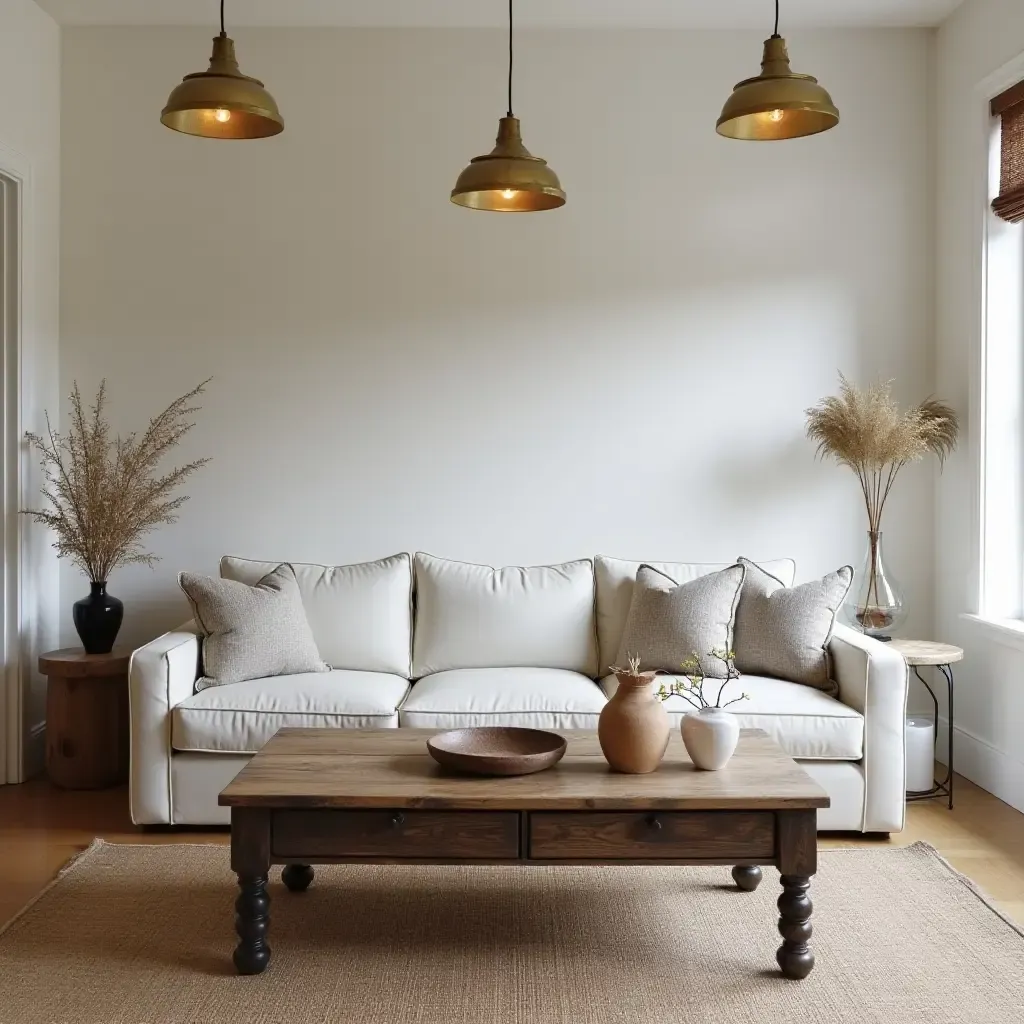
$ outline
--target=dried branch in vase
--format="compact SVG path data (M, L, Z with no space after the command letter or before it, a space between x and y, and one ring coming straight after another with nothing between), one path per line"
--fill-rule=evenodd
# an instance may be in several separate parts
M727 684L740 677L740 673L734 666L735 653L731 650L715 649L708 652L708 656L720 661L724 664L726 672L725 679L715 680L719 685L713 705L704 695L705 676L698 653L694 651L691 655L681 666L686 681L675 679L667 684L662 683L656 694L663 702L675 696L681 697L697 710L713 709L721 709L750 698L746 692L722 705L721 701Z
M129 564L152 564L158 559L139 544L142 537L157 526L173 523L187 496L173 494L185 480L210 460L202 457L160 475L158 465L195 425L191 417L201 408L191 402L204 391L209 379L174 401L152 421L143 433L113 438L105 416L106 382L102 382L93 405L86 410L76 381L70 395L70 424L66 433L53 430L47 413L47 436L26 435L40 457L45 481L41 492L51 507L22 511L57 534L53 545L60 557L67 557L94 582L105 582L116 567Z
M620 679L631 679L640 682L649 682L654 679L657 673L650 670L641 670L641 657L637 655L627 655L627 667L610 666L610 672Z

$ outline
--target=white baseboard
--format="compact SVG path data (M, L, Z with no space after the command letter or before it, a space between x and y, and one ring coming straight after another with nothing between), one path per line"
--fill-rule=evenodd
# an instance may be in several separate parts
M1024 812L1024 762L998 749L961 727L954 727L954 765L956 773L968 779L1018 810ZM948 721L940 717L938 724L937 760L944 764L948 763L947 758Z
M28 731L27 739L23 753L23 779L29 779L43 773L45 765L45 750L46 720L33 724Z

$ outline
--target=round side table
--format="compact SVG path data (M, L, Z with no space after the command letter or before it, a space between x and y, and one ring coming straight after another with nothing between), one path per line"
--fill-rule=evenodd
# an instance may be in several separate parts
M69 789L99 789L127 780L129 753L128 673L131 651L122 649L93 656L76 647L47 652L39 658L39 671L48 677L46 737L46 766L49 777L58 786Z
M938 699L931 686L920 673L919 668L925 666L936 667L945 679L947 690L947 706L948 752L945 780L935 780L931 789L907 794L907 801L928 799L944 795L948 797L948 808L953 809L953 785L954 773L953 762L954 724L954 680L952 665L963 660L963 650L956 646L935 642L893 638L889 645L902 654L908 665L929 693L934 706L937 744L939 709Z

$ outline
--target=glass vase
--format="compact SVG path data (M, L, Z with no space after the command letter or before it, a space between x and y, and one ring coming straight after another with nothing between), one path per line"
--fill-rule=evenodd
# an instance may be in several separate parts
M882 640L891 639L891 631L901 625L906 616L906 612L902 590L885 563L883 555L882 532L869 531L867 552L863 566L848 594L846 605L846 616L850 624L866 634Z

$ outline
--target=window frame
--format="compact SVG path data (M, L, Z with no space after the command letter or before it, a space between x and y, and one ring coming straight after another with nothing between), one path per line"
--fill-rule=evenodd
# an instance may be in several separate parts
M961 616L985 627L992 640L1024 652L1024 515L1019 515L1016 527L1014 580L1011 614L1007 614L1006 583L1002 582L1003 598L997 597L990 558L995 558L990 535L992 490L990 478L993 460L990 443L990 411L988 403L991 376L989 318L990 283L989 260L993 245L1007 229L1024 231L1024 224L1011 225L997 217L990 204L998 189L999 147L999 116L992 113L992 100L1024 80L1024 52L977 85L973 98L976 115L974 192L976 205L974 294L975 326L970 342L968 445L972 501L972 576L970 590L973 606ZM1019 457L1016 461L1017 486L1024 509L1024 420L1017 438ZM1024 417L1024 384L1022 380L1020 410ZM1019 347L1020 360L1024 361L1024 339ZM993 173L997 188L993 193Z

